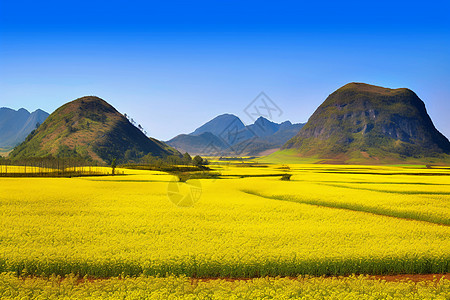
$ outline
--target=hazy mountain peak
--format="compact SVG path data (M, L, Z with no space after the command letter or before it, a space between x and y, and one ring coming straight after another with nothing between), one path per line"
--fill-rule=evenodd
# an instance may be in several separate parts
M275 122L271 121L266 118L262 116L261 116L253 123L256 124L265 124L269 123L276 124Z
M6 149L10 149L24 141L27 136L30 132L36 128L37 123L43 123L49 114L41 110L39 113L29 113L29 111L23 108L16 110L10 108L2 107L0 110L0 148Z
M36 110L31 113L40 113L38 114L43 113L47 113L41 109L36 109Z
M209 121L195 130L191 135L198 135L205 132L209 132L217 136L221 135L228 129L232 127L238 130L245 128L245 126L239 118L235 115L226 113L218 116Z
M30 114L30 113L27 109L23 108L21 108L17 110L19 111L17 112L24 113Z

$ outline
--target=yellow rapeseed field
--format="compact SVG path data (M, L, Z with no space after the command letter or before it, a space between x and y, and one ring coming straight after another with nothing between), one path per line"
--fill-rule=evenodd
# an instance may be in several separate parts
M214 168L223 175L219 178L201 179L195 188L201 190L193 206L176 206L168 196L168 185L174 177L165 173L153 171L123 170L127 175L104 177L52 178L0 178L0 272L12 272L17 275L63 275L74 274L93 277L138 276L247 277L319 275L444 273L450 270L450 170L407 167L378 167L303 165L272 165L266 166L222 164ZM192 186L189 181L179 184L181 193L189 193ZM286 172L293 175L290 181L281 181L280 176Z

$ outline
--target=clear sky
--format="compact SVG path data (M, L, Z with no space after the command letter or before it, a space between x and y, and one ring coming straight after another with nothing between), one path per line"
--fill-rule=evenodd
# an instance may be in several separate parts
M234 113L245 123L252 121L244 114L245 107L263 90L284 113L273 121L305 122L331 92L350 81L363 82L392 88L407 87L416 92L426 104L429 113L440 131L450 138L450 5L443 1L330 1L272 1L77 1L16 1L0 0L0 105L16 109L23 107L31 111L39 108L51 112L64 103L85 95L96 95L106 100L122 112L130 115L147 130L150 136L166 140L180 133L188 133L218 114Z

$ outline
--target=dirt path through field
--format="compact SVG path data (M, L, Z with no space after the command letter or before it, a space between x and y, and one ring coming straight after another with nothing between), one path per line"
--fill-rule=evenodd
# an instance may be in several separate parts
M437 282L442 279L450 280L450 274L448 273L446 274L413 274L391 275L369 275L365 277L365 279L374 280L383 280L388 282L392 282L409 281L416 283L421 282ZM232 282L239 281L250 281L259 278L232 278L226 277L200 278L188 277L192 285L196 285L199 282L222 281ZM77 281L79 285L87 281L92 283L105 281L112 279L111 277L99 278L88 277L84 278L78 278ZM281 277L291 280L308 280L314 278L320 278L322 277L308 277L304 278L300 277ZM327 278L344 279L350 276L324 276L323 278ZM61 282L66 277L60 277Z
M435 280L438 281L442 278L449 280L450 280L450 274L412 274L414 275L408 274L404 274L402 275L388 275L380 276L382 275L374 276L369 276L369 278L372 278L376 280L397 281L411 281L416 282L427 281L431 281Z
M414 282L433 281L438 281L443 278L444 279L450 280L450 274L404 274L400 275L368 275L367 279L378 280L384 280L389 282L410 281ZM232 281L230 282L237 281L249 281L257 278L190 278L192 283L200 281L212 281L217 280ZM302 280L302 277L283 277L293 280ZM339 279L343 279L349 276L343 276L341 277L333 277ZM331 278L334 276L324 277L327 278ZM310 278L305 278L306 280Z

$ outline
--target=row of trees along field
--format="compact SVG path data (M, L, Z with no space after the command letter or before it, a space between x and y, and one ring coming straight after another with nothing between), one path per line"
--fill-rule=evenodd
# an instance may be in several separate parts
M163 157L156 157L149 154L144 156L136 163L121 164L120 167L125 168L133 169L150 170L156 170L168 172L181 172L198 171L202 171L211 170L206 166L210 164L206 158L202 158L202 157L198 155L192 158L187 152L182 157L174 155Z
M110 168L104 168L97 163L92 161L88 161L80 158L55 158L50 156L48 157L39 157L16 159L11 159L0 157L0 177L62 177L106 175L111 174Z
M206 165L210 163L205 159L197 155L193 158L186 152L182 157L174 155L162 158L149 155L144 156L139 163L117 165L115 158L109 167L98 163L98 162L81 158L56 158L51 156L43 157L35 157L16 159L5 158L0 156L0 177L62 177L85 176L112 175L118 175L123 173L116 171L116 167L159 170L164 171L184 171L207 170Z
M191 165L197 167L204 166L209 164L208 160L198 155L192 158L189 153L186 152L182 157L176 155L172 155L162 158L149 155L144 156L140 161L144 164L153 165L157 166L158 165Z

